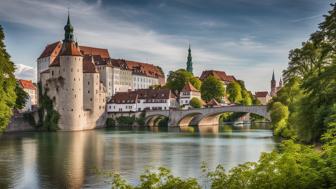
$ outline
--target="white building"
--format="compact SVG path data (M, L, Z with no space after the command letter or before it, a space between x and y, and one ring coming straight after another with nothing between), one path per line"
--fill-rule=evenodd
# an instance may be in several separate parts
M195 88L189 81L184 87L181 92L180 94L179 105L185 108L190 108L190 103L191 99L195 97L196 98L200 99L202 102L201 95L200 91Z
M28 99L26 101L24 108L19 111L30 111L34 108L32 107L37 105L37 89L35 85L33 84L31 80L25 80L19 79L17 81L19 85L28 95Z
M108 103L107 106L107 110L109 113L118 112L134 112L146 110L168 110L171 108L176 108L177 106L176 98L169 89L139 89L139 90L127 92L122 92L116 93Z

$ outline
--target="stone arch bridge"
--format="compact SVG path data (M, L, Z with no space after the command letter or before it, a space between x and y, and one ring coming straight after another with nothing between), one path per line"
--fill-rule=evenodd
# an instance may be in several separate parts
M220 115L226 112L233 112L250 113L258 115L270 120L270 116L267 110L267 106L262 105L258 105L248 106L236 105L238 106L227 106L207 108L203 108L183 110L173 110L175 109L167 110L150 110L146 111L146 125L150 126L154 126L159 117L168 117L169 119L168 126L180 126L180 127L192 125L216 125L219 123L219 119Z

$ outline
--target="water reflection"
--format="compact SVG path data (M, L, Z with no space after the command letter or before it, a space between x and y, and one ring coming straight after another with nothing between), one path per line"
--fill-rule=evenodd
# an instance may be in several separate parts
M103 170L114 170L119 172L131 182L136 183L138 175L143 171L145 166L165 166L171 168L174 174L186 177L200 177L200 163L205 160L211 169L221 162L227 169L244 162L257 160L261 152L272 150L275 144L272 138L272 133L267 130L257 130L252 127L234 127L226 125L217 126L176 128L118 128L106 130L75 132L41 133L32 133L5 135L0 136L0 188L102 188L110 188L103 178L96 175L92 170L96 168Z

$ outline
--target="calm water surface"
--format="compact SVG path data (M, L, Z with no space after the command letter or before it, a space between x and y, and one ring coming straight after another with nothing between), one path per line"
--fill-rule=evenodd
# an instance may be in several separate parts
M146 166L165 166L170 168L174 174L179 176L200 178L200 166L203 161L207 163L210 168L214 168L217 164L223 164L227 170L246 161L257 161L261 153L271 151L275 146L271 131L264 129L252 129L248 127L233 128L228 126L213 126L211 127L176 129L115 129L75 132L37 133L8 134L0 136L0 188L110 188L109 179L99 176L93 171L96 167L100 170L114 170L119 172L128 180L133 183L138 183L137 178Z

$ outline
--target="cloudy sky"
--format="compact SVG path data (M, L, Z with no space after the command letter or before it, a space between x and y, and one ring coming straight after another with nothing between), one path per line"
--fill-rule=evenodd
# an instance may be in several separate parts
M63 30L66 20L68 7L70 10L71 20L75 30L75 37L81 45L94 46L108 49L112 57L152 63L161 66L167 74L169 70L185 68L188 43L191 44L195 75L201 74L202 70L211 69L222 70L245 81L247 87L252 91L269 90L271 75L274 68L278 80L282 70L286 68L289 50L300 46L301 42L307 40L309 35L317 29L317 25L323 20L323 16L330 8L331 0L161 0L96 0L92 1L78 0L0 0L0 23L4 28L7 48L17 66L17 77L35 79L36 60L47 44L63 39Z

